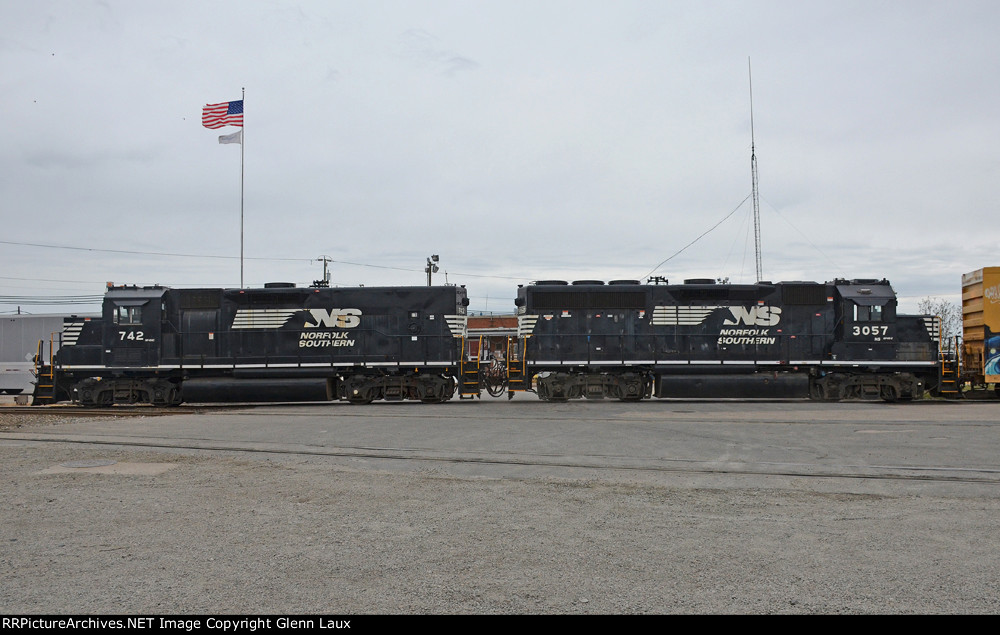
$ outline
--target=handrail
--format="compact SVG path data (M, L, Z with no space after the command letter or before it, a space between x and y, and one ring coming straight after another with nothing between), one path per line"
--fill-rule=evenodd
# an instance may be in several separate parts
M826 336L808 332L716 334L591 333L576 332L572 333L534 333L531 337L535 358L556 363L609 364L629 362L642 358L653 364L666 363L693 363L710 362L739 364L780 363L811 359L822 362L829 359L829 351L818 345L829 340ZM928 348L912 351L920 354L918 359L908 360L918 362L935 362L939 357L940 346L928 341ZM833 344L861 344L862 340L829 341ZM887 342L885 353L895 355L896 347ZM759 338L768 338L766 342L752 341ZM736 330L754 330L752 326ZM524 338L526 356L528 339Z

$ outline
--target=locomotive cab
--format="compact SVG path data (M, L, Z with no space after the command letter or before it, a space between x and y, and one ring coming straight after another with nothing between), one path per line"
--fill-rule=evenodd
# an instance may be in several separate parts
M889 360L895 359L896 323L896 296L888 281L884 279L880 281L872 280L835 281L835 286L840 300L837 304L837 319L836 339L832 352L834 359Z
M810 376L810 397L822 400L875 396L887 401L918 398L932 382L936 363L934 325L920 316L897 316L897 302L895 293L887 280L838 280L833 283L837 294L835 340L831 350L831 359Z
M163 329L164 297L168 290L163 287L109 286L103 305L102 319L83 324L78 339L68 342L61 351L58 361L61 375L59 383L75 402L89 406L111 405L117 403L148 403L158 405L175 405L181 401L178 382L148 371L157 368L161 360L160 349Z
M104 300L103 313L105 327L103 338L106 364L114 367L153 366L158 365L162 323L164 287L119 287L110 289Z

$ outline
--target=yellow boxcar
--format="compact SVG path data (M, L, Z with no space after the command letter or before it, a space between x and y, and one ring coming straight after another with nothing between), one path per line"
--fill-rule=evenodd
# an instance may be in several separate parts
M964 376L975 383L1000 383L1000 267L987 267L962 275L963 345L962 363Z

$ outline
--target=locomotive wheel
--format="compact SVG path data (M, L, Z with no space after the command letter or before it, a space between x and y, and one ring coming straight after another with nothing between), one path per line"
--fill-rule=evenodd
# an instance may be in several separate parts
M557 395L550 394L547 390L541 389L537 393L539 398L543 401L561 403L568 402L569 398L566 394L562 392Z
M170 397L167 405L172 407L179 406L183 402L183 398L182 393L178 388L173 389L175 390L170 391Z
M370 403L375 399L381 396L381 391L373 382L361 375L355 375L347 378L340 384L341 398L355 405L365 405Z
M897 391L895 387L890 385L884 385L880 387L880 398L884 401L889 402L893 402L897 401L898 397Z
M825 392L822 384L814 381L810 382L809 391L809 396L812 401L824 401Z
M637 378L626 381L623 386L619 389L619 400L626 402L633 402L642 401L644 394L644 385L641 378Z
M838 384L811 380L809 388L809 396L811 400L825 402L835 402L839 401L843 398L850 398L842 393L844 392Z

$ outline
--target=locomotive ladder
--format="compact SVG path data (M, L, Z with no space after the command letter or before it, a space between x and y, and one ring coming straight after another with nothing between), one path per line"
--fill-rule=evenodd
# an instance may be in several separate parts
M469 341L463 337L461 357L459 364L460 368L459 379L459 399L469 399L480 398L481 389L480 378L480 356L478 353L475 359L470 359L468 347ZM479 339L479 349L481 352L482 342L482 336Z
M957 358L951 359L942 358L940 365L940 370L939 391L942 397L950 399L956 399L962 397L961 388L959 363Z
M959 338L955 337L953 344L953 349L946 350L943 346L939 352L939 395L947 399L957 399L962 397L961 363L958 353L960 349Z
M47 364L43 362L44 346L44 340L39 340L37 353L34 358L35 367L34 372L36 380L33 394L32 405L47 405L55 403L55 372L51 357L52 344L50 341L50 358Z
M508 338L507 347L507 381L508 399L513 398L513 393L517 391L527 391L531 389L530 382L530 378L526 376L526 365L525 361L526 353L526 345L524 355L519 355L519 338Z

